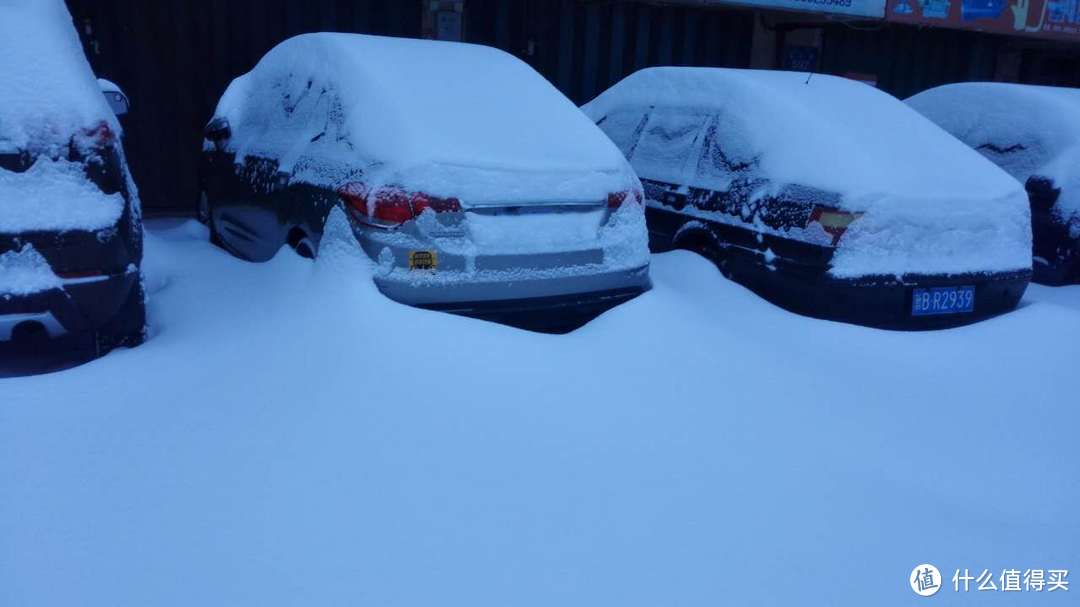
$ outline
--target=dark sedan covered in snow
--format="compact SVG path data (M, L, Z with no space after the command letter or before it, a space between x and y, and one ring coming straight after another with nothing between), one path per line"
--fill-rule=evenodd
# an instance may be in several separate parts
M93 357L118 346L133 346L143 342L145 326L144 298L141 278L142 228L137 198L120 143L120 128L88 65L68 13L61 1L41 2L15 2L0 21L0 213L0 373L12 367L33 369L33 361Z
M864 84L840 78L802 73L704 68L653 68L634 73L583 108L623 151L644 183L650 244L656 252L678 247L697 251L715 262L724 273L784 307L807 315L891 328L933 328L966 323L1015 308L1031 276L1030 221L1024 190L1015 180L897 100Z
M618 149L576 107L527 65L502 51L475 45L342 34L308 34L287 40L268 53L251 72L235 80L224 94L205 133L199 213L214 241L244 260L265 261L287 244L303 256L316 256L327 216L335 207L344 210L360 245L374 262L376 284L387 297L404 303L540 329L563 330L649 289L647 240L640 183Z
M1080 282L1080 89L996 83L963 83L936 87L906 100L909 105L1002 168L1026 186L1030 201L1034 242L1034 281L1054 285Z

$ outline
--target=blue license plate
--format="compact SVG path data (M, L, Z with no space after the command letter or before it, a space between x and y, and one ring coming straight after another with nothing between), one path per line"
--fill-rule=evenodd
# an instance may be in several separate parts
M913 290L912 316L921 316L970 313L974 311L975 286L957 286L955 287L925 288L917 288Z

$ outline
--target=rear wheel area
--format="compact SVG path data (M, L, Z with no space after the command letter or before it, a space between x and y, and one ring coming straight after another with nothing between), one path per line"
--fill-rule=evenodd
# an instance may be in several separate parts
M317 248L312 239L301 228L293 228L289 233L287 239L287 244L300 256L307 259L314 259L317 252Z
M216 228L212 215L212 204L206 190L200 190L199 196L196 209L196 217L199 222L207 226L209 230L209 241L214 245L222 249L226 248Z
M726 257L722 249L711 236L700 231L696 231L680 236L675 240L673 248L690 251L698 254L710 261L718 268L725 277L731 277Z

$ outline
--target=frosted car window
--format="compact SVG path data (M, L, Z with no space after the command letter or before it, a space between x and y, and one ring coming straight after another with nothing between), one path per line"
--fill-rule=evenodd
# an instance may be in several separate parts
M715 190L726 190L735 179L749 179L757 175L758 150L750 144L751 138L746 123L733 114L721 113L709 119L704 130L704 138L692 185Z
M688 176L686 170L688 161L695 152L709 116L698 113L682 113L671 111L654 111L650 115L632 157L632 164L641 177L681 184L686 183Z
M618 111L612 113L600 121L598 125L616 145L627 158L631 157L636 143L644 126L644 111Z
M1021 181L1038 172L1053 156L1040 141L1033 139L1020 142L1002 143L996 142L976 143L974 147L987 158Z

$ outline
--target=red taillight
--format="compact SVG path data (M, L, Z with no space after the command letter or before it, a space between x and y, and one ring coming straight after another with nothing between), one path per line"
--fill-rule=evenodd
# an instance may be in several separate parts
M376 220L390 224L400 224L410 220L415 217L409 197L402 190L381 190L376 193L372 217Z
M377 224L385 226L396 226L413 219L429 209L437 213L462 211L460 203L457 199L448 199L436 198L420 192L410 194L398 188L384 188L376 191L372 197L366 185L359 183L351 183L337 190L342 199L357 216L373 220Z
M85 131L85 136L97 147L103 147L115 140L115 135L107 122L102 121L92 128Z
M338 190L338 194L346 204L354 213L366 216L368 213L367 201L368 193L367 187L361 183L349 183Z
M639 206L643 200L643 193L639 190L633 190L610 193L608 196L608 208L612 210L619 209L627 199L633 199Z
M833 245L835 246L846 231L850 224L860 217L861 213L851 213L825 207L815 207L810 216L809 221L818 223L826 233L833 237Z
M413 194L412 205L415 215L418 216L422 214L424 210L429 209L437 213L450 212L459 212L462 210L458 199L454 198L446 199L434 198L422 193Z

